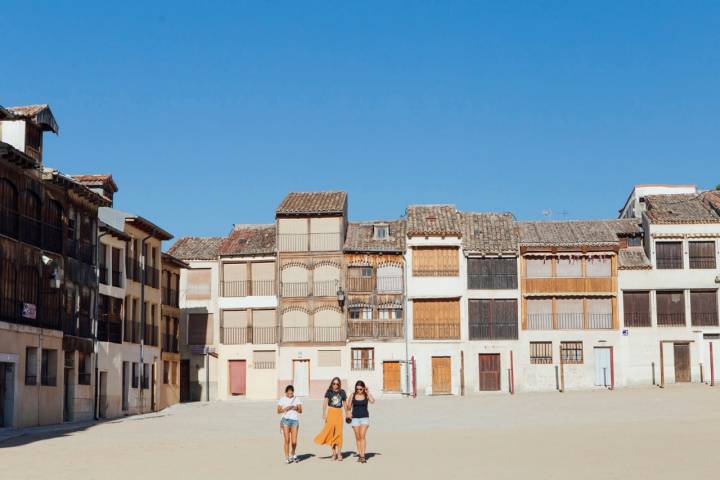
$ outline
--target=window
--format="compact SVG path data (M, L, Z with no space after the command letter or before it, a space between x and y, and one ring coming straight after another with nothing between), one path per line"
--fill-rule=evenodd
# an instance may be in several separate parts
M641 236L633 236L631 237L627 237L627 246L630 247L638 247L643 245L642 238Z
M172 362L172 381L173 385L177 385L178 383L178 362Z
M377 289L378 293L403 292L403 270L401 265L388 264L378 266L377 271Z
M78 385L91 385L91 362L90 355L82 352L78 352Z
M209 299L211 295L211 269L188 269L186 298L189 300L198 300Z
M716 262L715 241L689 241L689 260L691 269L716 269Z
M683 259L682 242L656 242L656 264L658 269L683 269Z
M516 258L468 258L468 289L517 289L517 262Z
M0 233L6 235L13 237L17 237L18 233L18 193L13 183L4 178L0 180Z
M353 348L351 351L351 359L352 357L351 368L353 370L374 370L374 348Z
M453 277L459 275L459 266L458 249L453 247L436 248L416 247L412 249L413 275L416 276L445 277Z
M552 364L553 359L552 350L552 342L530 342L530 364Z
M561 256L557 258L556 277L582 277L582 259L574 256Z
M26 350L25 375L25 385L37 385L37 369L38 365L37 352L38 349L35 347L27 347Z
M373 289L373 284L372 280L373 274L373 269L369 266L363 266L359 267L349 267L347 273L347 287L349 292L371 292Z
M56 386L57 360L57 350L51 349L42 349L41 364L41 385L46 386Z
M624 326L629 327L651 327L650 306L650 293L646 291L638 292L631 292L625 291L623 294Z
M353 307L349 309L349 311L351 320L372 320L372 307Z
M145 389L149 389L150 385L150 364L143 364L142 373L143 371L142 384L142 388Z
M188 314L188 344L193 345L209 345L213 344L213 315L206 313L201 313L197 314Z
M275 369L275 362L276 352L272 350L267 351L265 350L257 350L253 352L253 364L255 369Z
M471 340L508 339L517 339L518 335L517 320L517 300L513 299L492 300L488 299L470 299L468 303L469 325L469 337Z
M170 362L166 361L163 361L163 384L167 385L170 381L170 365L169 367Z
M610 277L612 273L612 265L610 257L604 256L587 256L586 271L588 277Z
M542 258L526 258L526 274L527 278L548 278L552 277L552 265L553 259L544 257Z
M656 291L657 321L657 326L683 326L686 324L685 317L684 291Z
M458 300L454 299L446 300L413 300L413 326L415 339L460 339L460 305Z
M718 326L717 290L709 291L690 291L691 301L691 321L693 326Z
M318 367L341 367L341 350L318 350Z
M379 320L390 321L395 321L403 319L403 312L402 308L398 307L382 307L378 309Z
M139 378L138 363L134 362L132 364L132 371L131 384L132 388L138 388L139 386Z
M20 232L20 239L25 242L39 247L41 238L41 204L39 196L34 192L27 190L21 193L20 209L21 207Z
M583 364L583 342L561 342L561 361L565 364Z
M385 239L389 237L389 226L387 225L383 225L379 224L373 226L373 237L376 239Z

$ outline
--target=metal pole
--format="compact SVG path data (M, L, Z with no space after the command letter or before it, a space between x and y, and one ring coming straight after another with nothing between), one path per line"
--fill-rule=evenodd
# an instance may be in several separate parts
M465 392L464 365L464 353L461 349L460 354L460 376L461 374L460 381L460 396L464 396Z
M703 364L701 363L699 363L700 373L700 383L704 383L704 379Z
M710 365L710 374L711 376L710 381L710 385L714 387L714 381L715 377L714 370L714 361L713 346L712 342L709 342Z
M560 347L560 393L564 392L564 364L563 359L562 344Z
M559 368L556 364L555 369L555 374L556 386L556 390L560 391L559 380L559 374L558 370Z
M652 385L654 386L656 385L655 368L655 362L651 362L652 376Z
M514 395L515 391L514 378L514 365L513 356L513 352L511 349L510 354L510 393Z
M610 347L610 367L611 381L611 385L610 389L614 391L615 382L614 361L614 347Z
M660 346L660 388L664 388L664 352L663 343L661 340L659 344Z
M607 368L605 367L603 367L603 386L607 388Z

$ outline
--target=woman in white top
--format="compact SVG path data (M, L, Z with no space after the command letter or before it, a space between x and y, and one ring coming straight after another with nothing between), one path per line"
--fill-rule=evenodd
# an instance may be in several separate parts
M285 390L285 395L278 400L277 413L281 415L280 425L283 435L283 446L285 458L284 463L288 464L299 461L296 455L297 438L299 427L299 414L302 413L302 404L301 400L294 396L294 386L288 385Z

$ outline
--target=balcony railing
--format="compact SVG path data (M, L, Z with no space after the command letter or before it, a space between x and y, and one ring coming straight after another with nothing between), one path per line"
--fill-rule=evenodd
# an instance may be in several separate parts
M659 257L659 255L656 259L657 269L683 269L683 260L682 256L676 257Z
M460 339L460 323L458 321L454 323L437 322L431 323L415 323L413 329L414 339L419 340L445 340Z
M283 282L281 286L282 297L305 297L309 296L310 292L309 283L307 282Z
M399 275L391 276L381 276L383 275L377 277L377 292L382 293L399 293L403 291L403 277Z
M649 312L629 312L627 310L624 314L624 325L627 327L651 327L651 318Z
M99 281L101 284L108 285L108 270L106 266L101 266L98 268L99 274Z
M402 338L404 330L404 322L400 321L348 320L348 337L353 338Z
M144 344L152 346L158 346L158 327L154 325L149 324L145 324L145 333Z
M159 271L157 268L150 266L145 266L145 285L154 288L159 288Z
M613 328L612 321L612 314L588 314L587 319L587 327L585 324L585 315L582 313L557 313L555 319L555 325L553 325L553 314L527 314L527 330L572 330L609 329Z
M95 246L89 241L82 239L71 239L68 244L68 255L73 258L89 265L95 265Z
M318 297L333 297L337 295L338 288L339 284L339 280L330 280L326 281L315 281L313 284L313 296Z
M140 322L126 321L125 325L124 342L140 343L140 332L141 326Z
M700 312L694 313L694 311L691 315L692 326L718 326L719 322L718 316L718 312Z
M20 215L20 240L24 242L38 247L41 245L42 231L42 221L24 215Z
M98 321L98 340L105 342L122 343L122 323L118 315L110 314L100 314Z
M613 329L612 320L612 314L607 313L605 314L588 314L588 329Z
M224 297L236 297L259 296L275 296L275 280L242 280L240 281L224 281L222 284Z
M43 230L42 237L42 244L44 249L57 253L62 253L63 241L63 234L62 227L45 223L44 222L42 229Z
M163 336L162 347L163 351L171 353L179 353L179 349L178 340L176 336L168 333L164 333Z
M299 234L278 234L278 243L279 251L284 252L319 251L339 251L342 247L341 236L339 232L334 233L321 233Z
M121 271L117 270L112 270L112 286L115 287L122 287L122 278L123 276Z
M22 315L24 302L14 299L4 297L0 297L0 320L10 323L60 330L64 328L64 321L62 311L57 306L53 307L48 303L48 298L44 297L45 303L44 308L36 310L36 318L27 318Z
M527 278L523 280L523 290L527 293L550 293L563 292L582 293L613 292L613 277L548 277L546 278Z
M345 329L342 327L282 327L282 342L314 343L330 343L343 342L346 340Z
M498 273L496 274L468 274L468 289L517 289L517 274L504 274Z
M455 277L459 276L459 270L457 267L435 268L414 267L412 271L413 276L420 277Z
M221 343L228 345L251 344L274 344L278 342L278 326L260 327L222 327Z
M162 287L162 300L163 304L168 306L179 307L179 300L178 291L174 289L171 289L167 287Z
M657 326L684 326L686 325L684 313L663 313L657 312Z
M66 335L70 335L79 337L88 338L92 338L92 324L89 315L81 313L80 315L68 320L63 327L63 331Z
M515 320L508 322L499 322L490 324L484 323L469 323L469 336L470 340L513 340L518 338L518 326Z
M15 211L2 207L0 207L0 234L15 238L18 238L18 230L19 214Z
M374 291L375 277L356 277L354 278L346 278L346 288L348 292L370 292Z

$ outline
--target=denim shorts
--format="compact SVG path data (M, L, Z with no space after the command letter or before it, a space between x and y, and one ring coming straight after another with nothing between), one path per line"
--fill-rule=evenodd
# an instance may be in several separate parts
M364 417L366 418L352 418L351 422L351 426L353 427L363 425L368 425L369 427L369 417Z
M299 420L286 418L282 418L280 422L281 426L290 427L295 427L299 426Z

